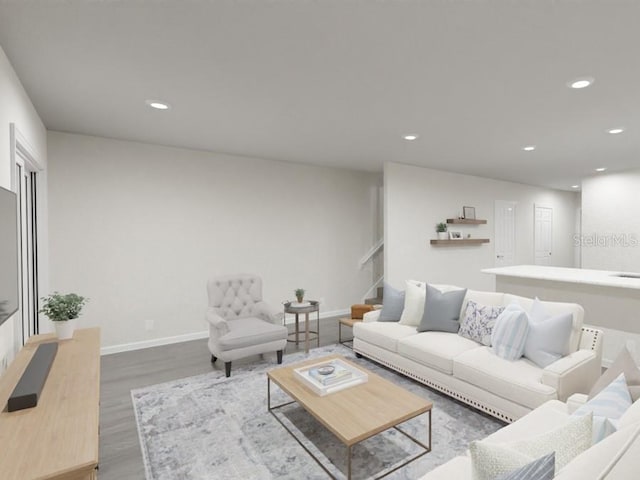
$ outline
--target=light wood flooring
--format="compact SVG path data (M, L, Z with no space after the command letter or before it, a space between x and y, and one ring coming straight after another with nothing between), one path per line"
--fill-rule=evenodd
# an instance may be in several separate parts
M130 393L133 389L209 372L213 369L224 370L224 363L218 362L212 366L206 339L103 356L101 360L100 448L99 480L127 480L144 479L144 469ZM328 345L338 342L338 325L337 318L327 318L320 321L320 345ZM248 362L261 361L259 357L255 357L233 362L233 368ZM297 350L294 343L288 343L285 355ZM343 327L343 339L351 337L350 329Z

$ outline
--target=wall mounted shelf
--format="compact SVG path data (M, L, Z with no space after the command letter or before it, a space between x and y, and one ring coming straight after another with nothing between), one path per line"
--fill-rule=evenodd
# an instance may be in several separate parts
M489 239L481 238L464 238L462 239L456 239L440 240L434 239L430 240L430 245L449 245L451 246L456 245L460 246L467 245L479 245L491 242Z
M487 220L479 219L448 219L447 218L446 223L451 224L459 224L476 225L487 224Z

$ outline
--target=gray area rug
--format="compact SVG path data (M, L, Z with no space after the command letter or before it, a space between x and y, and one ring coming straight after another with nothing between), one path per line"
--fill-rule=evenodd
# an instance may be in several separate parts
M175 480L179 479L210 480L327 479L328 475L267 410L267 382L265 372L277 366L274 359L234 369L230 378L218 371L134 390L132 396L145 467L147 480ZM417 479L437 466L466 451L471 441L483 438L502 427L503 423L409 379L365 359L355 359L352 351L340 344L312 350L307 356L302 352L285 355L283 363L288 364L335 353L339 353L387 379L433 402L432 423L432 452L385 477L391 480ZM362 479L383 474L419 452L419 447L392 428L353 447L353 479ZM346 478L346 449L341 442L296 404L277 410L279 416L323 463L336 478ZM428 415L422 415L403 424L403 429L423 442L427 441ZM289 397L272 383L272 406L289 401Z

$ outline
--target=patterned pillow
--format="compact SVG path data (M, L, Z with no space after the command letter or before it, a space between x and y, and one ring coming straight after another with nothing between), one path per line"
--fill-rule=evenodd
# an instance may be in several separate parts
M472 468L472 477L476 480L493 480L498 477L528 464L537 458L555 452L555 468L559 471L577 456L591 447L592 443L592 414L590 413L583 417L570 419L554 429L525 440L503 444L497 444L486 441L475 441L470 444L470 453Z
M499 477L495 480L550 480L554 478L555 474L555 454L553 451L552 453L542 457L526 465Z
M470 299L467 304L458 334L462 336L470 339L487 346L491 346L491 336L496 320L500 314L504 311L505 307L501 306L488 306L479 304Z

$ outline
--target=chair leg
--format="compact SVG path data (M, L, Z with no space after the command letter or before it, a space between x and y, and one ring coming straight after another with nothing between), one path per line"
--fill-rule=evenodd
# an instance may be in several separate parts
M218 358L213 355L211 355L211 363L215 363L217 359Z
M227 378L230 377L231 372L231 368L232 362L225 362L225 374Z
M278 350L277 353L277 363L280 364L282 363L283 354L283 350Z

